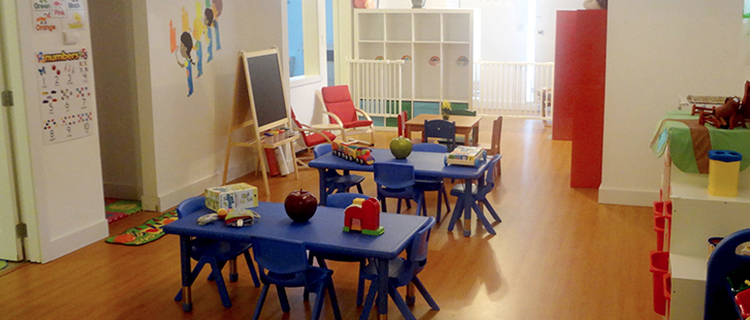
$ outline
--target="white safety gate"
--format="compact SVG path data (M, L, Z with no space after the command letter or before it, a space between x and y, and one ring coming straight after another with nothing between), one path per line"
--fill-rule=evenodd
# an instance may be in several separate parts
M394 117L400 113L402 104L403 96L402 84L403 82L403 66L406 61L400 60L350 60L351 72L351 84L350 88L353 101L359 103L358 107L372 116Z
M499 115L531 119L552 120L554 105L553 101L554 81L554 63L483 62L474 63L474 73L471 109L476 110L479 115ZM406 62L402 60L350 60L351 72L351 83L350 87L353 101L359 102L358 107L372 116L395 117L401 110L403 98L403 67Z
M516 117L533 119L552 120L553 107L554 63L520 63L498 62L477 62L474 66L473 108L481 115L501 115L509 117Z

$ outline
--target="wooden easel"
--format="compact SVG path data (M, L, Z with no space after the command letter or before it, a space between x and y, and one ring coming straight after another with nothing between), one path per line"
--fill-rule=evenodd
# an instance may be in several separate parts
M231 147L253 147L257 149L266 195L270 195L270 188L265 168L268 161L265 156L264 148L274 148L292 143L299 138L298 134L272 144L266 144L261 138L261 133L270 129L281 127L291 128L290 108L286 96L286 87L283 80L281 81L284 98L285 118L267 124L261 125L257 122L256 104L253 95L252 79L247 65L248 57L276 54L279 65L279 75L283 75L281 71L281 63L278 57L279 52L277 48L249 53L243 51L239 52L237 68L231 121L228 132L228 140L225 159L222 185L226 185ZM244 141L233 141L233 133L237 130L249 127L252 129L251 139ZM299 179L299 172L293 146L290 146L296 179ZM263 81L262 78L255 81Z

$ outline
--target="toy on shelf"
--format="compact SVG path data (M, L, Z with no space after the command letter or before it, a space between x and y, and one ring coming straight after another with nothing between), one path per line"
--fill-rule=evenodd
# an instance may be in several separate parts
M364 199L362 198L356 198L351 205L344 210L345 214L343 232L352 232L357 231L363 234L376 236L384 234L384 227L380 226L379 220L380 218L380 202L375 198Z
M371 153L371 149L364 147L358 146L351 144L332 142L332 152L334 156L337 156L349 161L355 162L362 165L370 165L374 163L374 159Z
M451 165L457 165L478 167L480 163L486 160L486 150L480 147L472 146L457 146L452 152L446 155L444 161L446 166Z
M732 129L736 127L746 127L745 120L741 113L742 106L738 97L728 97L722 105L718 107L700 107L694 105L691 113L692 115L699 114L699 124L703 125L708 123L717 128L728 129Z

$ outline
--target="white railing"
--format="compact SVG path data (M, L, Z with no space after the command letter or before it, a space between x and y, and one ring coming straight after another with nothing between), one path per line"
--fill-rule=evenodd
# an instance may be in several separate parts
M396 116L401 112L403 96L402 85L404 60L350 60L351 72L351 84L350 88L353 101L358 102L358 107L372 116Z
M479 62L474 64L473 108L481 115L499 115L533 119L552 120L553 109L554 63L519 63L497 62Z

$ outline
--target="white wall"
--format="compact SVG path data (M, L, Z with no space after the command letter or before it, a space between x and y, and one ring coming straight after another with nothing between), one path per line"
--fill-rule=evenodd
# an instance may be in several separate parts
M742 0L725 0L719 5L712 1L694 0L630 0L609 2L608 10L607 66L603 164L603 175L599 193L599 202L647 206L657 199L663 161L655 157L649 146L655 127L666 111L677 109L679 94L743 96L744 68L741 47Z
M583 0L536 0L536 23L535 30L531 31L535 33L535 62L554 62L556 31L556 12L559 10L572 10L583 9Z
M37 52L62 50L77 51L83 48L92 48L88 31L78 31L79 42L74 45L63 45L61 33L34 33L31 2L23 0L17 0L16 4L21 50L20 62L23 70L23 82L26 118L29 130L28 134L35 203L37 210L36 220L26 221L38 225L31 228L38 231L38 246L32 245L29 260L36 262L47 262L108 236L108 227L104 212L101 166L99 159L99 142L95 112L91 135L55 144L45 145L42 130L41 98L38 93L37 74ZM95 82L95 75L90 75L89 81ZM96 92L92 88L92 97L96 97ZM96 54L90 51L91 60ZM88 21L88 17L84 15L84 21Z
M134 3L134 20L137 74L143 179L143 203L145 208L158 208L164 210L177 204L186 198L202 193L205 188L221 184L223 168L239 52L267 49L274 46L280 48L282 57L287 57L283 21L286 5L286 1L224 1L224 9L218 19L220 23L221 51L214 44L212 61L207 63L206 41L203 42L203 75L197 79L197 66L193 66L194 93L188 97L186 70L178 65L176 55L170 52L169 21L172 20L178 37L182 30L182 6L187 11L191 28L196 17L196 2L188 0L173 1L141 0ZM233 179L254 170L255 154L249 149L233 148L228 180ZM286 80L288 73L288 60L282 59Z

